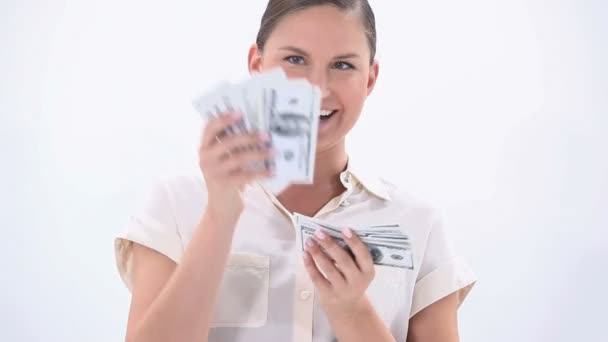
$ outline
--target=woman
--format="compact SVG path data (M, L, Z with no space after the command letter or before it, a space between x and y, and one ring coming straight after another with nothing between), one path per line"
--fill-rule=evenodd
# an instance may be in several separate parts
M263 18L258 36L248 55L249 69L253 74L281 66L289 77L303 77L321 88L323 117L319 129L313 185L293 185L275 197L255 181L269 175L269 171L242 171L241 166L272 157L272 150L253 150L240 147L263 143L268 137L252 134L233 136L220 141L217 137L224 128L238 121L239 113L229 113L209 122L204 130L199 152L201 176L177 177L157 185L143 210L133 218L125 234L116 240L116 247L119 269L132 294L127 333L127 341L380 341L437 342L458 341L457 309L476 280L465 263L454 254L446 238L441 221L432 208L412 198L376 176L360 172L345 150L345 137L357 121L366 98L374 89L379 69L375 56L376 33L373 13L366 0L270 0ZM411 239L415 263L414 270L374 265L367 249L347 227L342 232L353 253L352 257L327 236L317 235L303 254L297 246L291 216L294 211L342 226L398 222Z

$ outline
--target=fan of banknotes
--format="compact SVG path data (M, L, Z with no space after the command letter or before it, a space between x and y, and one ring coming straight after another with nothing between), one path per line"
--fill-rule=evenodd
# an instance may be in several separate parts
M312 184L314 175L315 157L320 111L320 90L304 79L288 79L281 68L268 72L256 74L250 79L239 84L223 83L217 86L214 90L195 99L192 104L205 121L227 112L243 112L243 119L237 124L227 129L223 134L231 135L249 132L266 132L270 139L269 143L276 152L274 159L251 166L251 168L273 167L275 175L262 181L267 189L275 194L279 193L291 184Z
M372 257L374 264L379 265L401 268L414 269L414 263L410 240L408 236L404 234L400 228L399 224L392 224L388 225L383 225L360 227L354 227L353 232L359 236L368 249ZM304 251L304 245L307 240L311 238L317 230L321 230L325 233L333 238L338 244L352 255L352 253L343 238L340 229L337 227L321 221L295 212L294 217L294 221L296 228L300 233L301 250Z

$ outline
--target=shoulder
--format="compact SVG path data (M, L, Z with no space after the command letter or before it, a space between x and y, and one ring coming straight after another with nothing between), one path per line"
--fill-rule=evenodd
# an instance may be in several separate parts
M387 206L391 207L391 211L396 211L410 222L414 223L417 225L429 226L439 219L439 209L428 200L399 185L386 177L378 176L377 179L378 185L382 187L388 196Z
M194 172L156 176L152 182L140 213L152 218L161 218L166 222L170 221L176 225L176 230L181 231L187 227L189 227L199 219L203 209L205 208L207 200L207 189L202 174L198 174Z
M172 200L180 201L189 199L194 197L199 198L207 193L207 189L202 174L199 172L183 172L185 173L161 176L157 177L153 188L157 191L162 192Z
M360 164L357 160L349 160L348 171L367 191L375 199L374 202L381 203L379 206L385 209L391 217L397 216L405 219L408 224L417 226L426 225L435 220L437 213L437 208L427 200L400 185L392 179L386 176L382 166Z

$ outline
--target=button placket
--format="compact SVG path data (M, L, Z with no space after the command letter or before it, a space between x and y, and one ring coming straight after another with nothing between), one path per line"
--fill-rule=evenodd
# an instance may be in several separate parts
M302 262L300 261L297 266L297 271L295 277L295 286L293 306L294 323L293 342L312 342L312 332L314 307L314 301L310 300L314 295L315 290L313 285Z

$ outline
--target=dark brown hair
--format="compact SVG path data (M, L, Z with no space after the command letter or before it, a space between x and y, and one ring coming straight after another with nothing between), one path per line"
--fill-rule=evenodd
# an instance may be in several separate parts
M376 51L376 36L375 17L372 9L367 0L269 0L267 7L262 17L260 27L256 41L259 49L263 50L265 44L268 38L280 20L286 16L300 10L319 5L332 5L342 10L354 10L359 11L363 21L370 50L370 64L373 63Z

